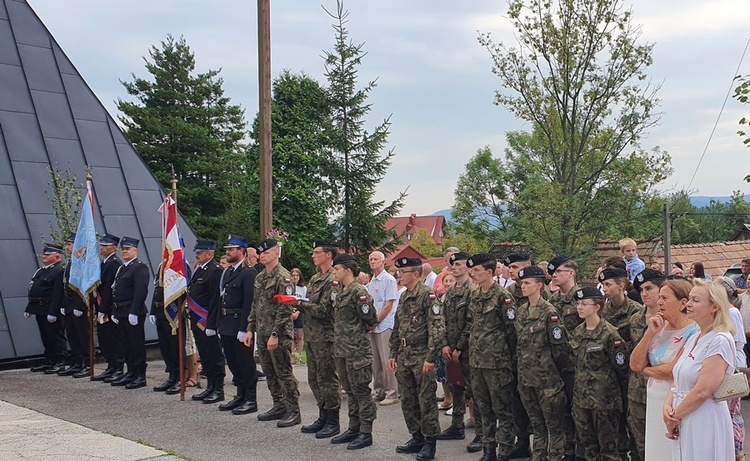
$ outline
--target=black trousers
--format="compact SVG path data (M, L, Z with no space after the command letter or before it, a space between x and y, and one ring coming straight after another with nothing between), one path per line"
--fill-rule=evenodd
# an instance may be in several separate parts
M121 318L117 317L125 351L125 361L128 373L139 373L145 376L146 366L145 331L145 315L138 315L138 323L134 326L129 324L127 316Z
M255 389L257 385L257 374L253 348L245 346L237 340L236 335L232 336L221 336L221 342L228 366L233 375L233 384L239 388L241 387Z
M85 312L81 317L77 317L72 313L65 315L65 325L70 351L69 360L71 364L88 364L90 339L89 323L89 319Z
M102 354L109 366L114 366L120 369L125 360L125 356L121 328L110 320L103 324L97 324L97 334L100 350Z
M202 368L204 370L206 377L221 380L225 379L225 361L220 340L218 335L210 336L205 335L205 331L198 327L196 322L192 322L192 329L199 355ZM239 342L234 338L238 344Z
M178 334L172 334L172 328L168 320L160 318L160 316L156 316L156 326L159 348L166 367L165 371L168 373L179 372L179 357Z
M63 317L58 315L56 321L52 323L47 321L47 315L35 315L41 338L44 348L44 352L47 362L54 363L62 363L64 360L64 355L67 349L66 341L64 331L64 324Z

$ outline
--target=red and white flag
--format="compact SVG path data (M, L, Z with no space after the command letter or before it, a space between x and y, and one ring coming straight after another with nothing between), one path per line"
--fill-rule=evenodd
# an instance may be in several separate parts
M161 277L164 293L164 305L166 306L173 302L187 291L188 280L184 249L177 225L177 215L176 202L170 194L165 199L159 210L162 214L162 236L163 248L162 252Z

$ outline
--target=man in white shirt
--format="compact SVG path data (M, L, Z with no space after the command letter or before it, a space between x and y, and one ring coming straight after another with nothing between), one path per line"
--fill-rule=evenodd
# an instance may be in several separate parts
M437 275L432 270L432 266L428 263L423 263L422 268L422 274L425 278L424 284L429 287L433 288Z
M389 341L394 324L395 310L395 304L398 296L396 279L384 270L384 256L382 252L376 251L369 255L370 267L373 273L370 282L365 286L373 297L379 323L370 335L373 352L372 370L373 374L373 397L383 405L391 405L399 402L395 373L388 368L388 362L390 355Z

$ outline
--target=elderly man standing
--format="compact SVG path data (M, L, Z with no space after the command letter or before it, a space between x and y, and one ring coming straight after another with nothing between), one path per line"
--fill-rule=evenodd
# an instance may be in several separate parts
M399 403L396 377L394 372L389 369L388 362L390 355L389 341L394 324L395 313L394 304L398 297L398 288L395 278L384 270L384 254L378 250L369 255L369 262L373 275L366 287L374 299L374 306L376 310L378 323L370 335L373 352L372 370L373 376L373 397L384 406Z

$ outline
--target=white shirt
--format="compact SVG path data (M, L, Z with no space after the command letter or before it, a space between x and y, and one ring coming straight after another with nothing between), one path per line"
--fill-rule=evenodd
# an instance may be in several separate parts
M395 315L396 311L395 304L398 300L398 292L397 283L394 277L385 271L382 271L378 276L373 275L370 282L365 286L373 297L374 302L374 306L378 315L381 313L387 301L394 300L394 305L386 318L375 327L374 333L380 333L388 329L392 329L394 325Z
M434 272L430 271L429 275L426 276L424 284L429 287L433 288L437 276Z
M730 318L735 329L736 330L734 335L736 354L736 367L740 367L744 368L747 367L747 359L744 351L744 347L747 341L744 333L743 324L743 320L740 311L735 307L730 307L728 311Z

